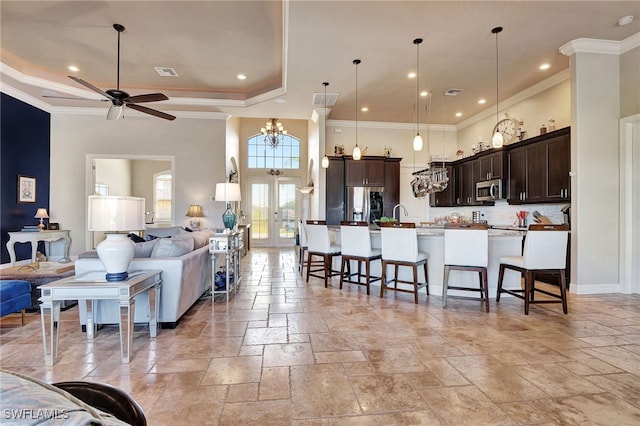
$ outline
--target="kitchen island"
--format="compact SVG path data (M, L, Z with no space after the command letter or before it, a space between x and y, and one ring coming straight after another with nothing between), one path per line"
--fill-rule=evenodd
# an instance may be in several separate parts
M500 256L522 256L523 239L527 232L519 230L489 229L489 258L488 271L489 297L495 299L496 295ZM429 290L432 295L441 296L444 276L444 228L417 228L418 234L418 244L419 250L429 254L428 266L429 282ZM450 274L450 285L479 286L478 273L452 270ZM506 271L503 284L505 288L512 288L520 285L520 275L513 271ZM371 243L373 248L381 249L381 234L379 229L370 229ZM381 262L371 262L371 274L376 277L381 275ZM411 279L411 272L409 268L400 268L399 276L403 279ZM448 294L453 296L460 295L469 296L468 292L461 293L451 289ZM335 258L333 268L340 269L340 258ZM340 228L334 228L337 240L340 241ZM352 261L351 270L356 271L358 266ZM422 273L419 273L419 279L423 280ZM372 294L376 294L377 290L372 290ZM427 290L421 290L425 295ZM392 273L392 269L387 272Z

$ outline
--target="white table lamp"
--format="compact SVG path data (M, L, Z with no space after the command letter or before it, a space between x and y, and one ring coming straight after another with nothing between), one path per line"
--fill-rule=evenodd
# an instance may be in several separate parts
M223 222L226 229L231 230L235 227L236 221L236 214L232 211L230 202L241 200L241 192L239 183L216 183L216 192L215 197L216 201L223 201L227 203L227 208L222 216Z
M40 219L40 222L38 226L41 231L43 230L45 226L43 222L43 219L47 218L48 219L49 217L46 208L38 208L36 213L34 217Z
M200 227L200 221L196 218L204 217L204 214L201 205L190 205L186 214L186 216L191 217L190 223L190 227L195 230L198 230Z
M88 209L88 231L101 231L106 233L106 239L99 244L96 248L99 257L105 267L107 281L125 281L128 277L128 268L134 254L135 244L126 235L130 232L145 229L145 198L120 196L89 196Z

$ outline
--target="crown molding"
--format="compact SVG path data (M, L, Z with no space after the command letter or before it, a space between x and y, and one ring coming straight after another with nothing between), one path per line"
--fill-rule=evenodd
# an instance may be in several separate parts
M415 123L378 122L358 121L358 128L385 129L410 130L415 132ZM420 129L426 131L440 131L444 130L450 132L456 132L456 125L428 124L424 124L420 123ZM355 121L345 120L327 120L327 127L341 127L352 128L356 127Z
M620 55L628 51L640 46L640 33L637 33L621 41L603 40L598 39L580 38L569 42L560 47L559 51L566 56L571 56L577 53L585 53L611 55Z

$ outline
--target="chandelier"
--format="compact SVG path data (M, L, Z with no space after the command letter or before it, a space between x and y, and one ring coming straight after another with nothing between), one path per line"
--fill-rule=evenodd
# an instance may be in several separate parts
M264 136L265 145L266 144L275 149L279 144L282 140L282 136L287 135L287 130L285 130L282 124L277 119L273 118L266 122L266 127L261 128L261 132Z

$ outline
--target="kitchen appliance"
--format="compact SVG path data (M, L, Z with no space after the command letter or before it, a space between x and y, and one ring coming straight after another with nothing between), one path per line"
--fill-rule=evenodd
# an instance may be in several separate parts
M346 220L373 222L380 219L383 215L383 209L384 187L347 187L347 201Z
M502 198L502 179L495 179L493 180L477 182L476 185L476 201L490 201L500 199Z

